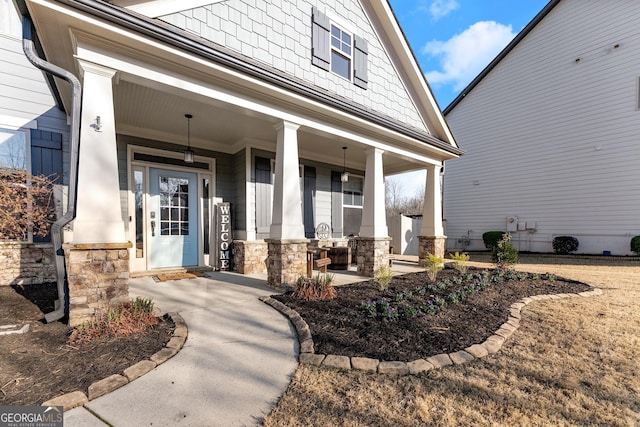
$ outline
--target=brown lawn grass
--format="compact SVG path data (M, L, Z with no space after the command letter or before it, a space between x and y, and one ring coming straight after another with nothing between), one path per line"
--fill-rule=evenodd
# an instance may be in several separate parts
M425 426L640 426L640 261L625 261L527 256L522 256L517 269L532 272L548 272L603 288L604 294L598 297L537 301L523 308L521 326L497 354L462 366L451 366L418 376L393 377L360 372L300 365L288 389L265 422L265 426ZM473 262L477 267L492 267L488 262ZM472 255L472 261L486 259L483 255Z

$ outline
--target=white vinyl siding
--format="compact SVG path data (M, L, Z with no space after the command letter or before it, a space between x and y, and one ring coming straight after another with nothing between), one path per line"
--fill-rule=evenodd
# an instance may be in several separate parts
M640 233L640 181L636 178L640 167L640 113L637 109L636 87L639 73L640 42L636 24L640 18L640 3L629 1L616 2L614 6L603 1L562 0L446 117L460 146L468 153L454 162L448 162L444 188L444 214L447 221L448 249L462 248L457 240L471 230L472 245L468 249L483 249L481 233L491 230L506 230L506 216L516 215L519 222L536 222L536 233L518 232L513 235L521 250L551 252L552 238L559 235L573 235L580 241L579 253L601 253L606 250L618 255L629 253L630 236Z

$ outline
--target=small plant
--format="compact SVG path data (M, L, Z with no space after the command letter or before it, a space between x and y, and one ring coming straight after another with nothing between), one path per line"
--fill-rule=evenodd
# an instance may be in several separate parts
M468 269L468 262L470 258L469 254L456 252L451 255L453 262L453 268L461 274L465 274Z
M425 263L425 267L428 276L431 281L435 281L437 277L438 272L444 268L444 259L433 254L428 254L427 260L426 258Z
M505 233L502 238L494 248L492 252L492 260L500 270L501 269L509 268L518 262L518 252L516 248L511 244L510 239L510 234Z
M86 322L71 331L69 338L69 342L80 342L89 341L103 337L124 336L143 331L147 328L157 324L158 320L153 314L154 302L150 299L145 299L138 297L135 300L112 307L103 315L98 317L92 321Z
M630 247L631 251L635 253L638 256L640 256L640 235L633 237L630 242Z
M336 297L335 289L332 284L333 276L329 274L321 275L319 272L317 275L311 278L301 277L296 281L296 288L293 293L294 297L307 301L318 300L329 300Z
M502 238L505 233L502 231L486 231L482 236L484 244L487 249L492 250L498 243Z
M577 250L579 246L579 242L577 238L570 236L558 236L553 239L552 244L555 253L560 254L568 254Z
M375 283L379 286L380 291L385 291L388 287L393 277L392 270L388 267L384 266L377 269L374 274L374 279Z

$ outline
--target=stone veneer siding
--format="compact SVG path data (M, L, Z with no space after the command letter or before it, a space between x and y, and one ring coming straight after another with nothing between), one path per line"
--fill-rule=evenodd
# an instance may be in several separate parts
M433 236L418 236L419 242L418 254L420 263L422 264L429 254L433 254L439 257L444 258L445 252L445 246L446 236L437 237Z
M87 321L91 321L106 314L109 308L129 300L128 282L129 278L129 254L130 242L121 244L64 244L69 296L69 327L75 327Z
M233 270L242 274L248 274L267 273L267 266L268 246L266 241L249 241L233 240Z
M267 269L269 287L280 290L286 285L291 285L295 284L298 278L306 275L306 266L307 248L308 240L304 239L298 240L287 240L267 239L268 248Z
M375 271L381 267L389 267L390 254L389 253L391 241L390 237L382 238L368 238L361 237L356 238L357 244L357 273L361 276L373 277L375 275Z
M10 242L0 242L0 286L40 284L56 281L55 261L51 243L32 243Z

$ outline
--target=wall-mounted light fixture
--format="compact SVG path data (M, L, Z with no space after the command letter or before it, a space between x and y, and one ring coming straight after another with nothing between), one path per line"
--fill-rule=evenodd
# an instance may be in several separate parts
M189 163L193 163L194 161L194 151L191 149L190 144L190 121L193 117L193 115L191 114L185 114L185 118L187 118L187 136L188 146L184 151L184 162Z
M341 182L346 183L344 182L348 182L349 174L346 170L346 152L347 148L345 145L343 148L342 146L343 152L343 171L341 175Z

